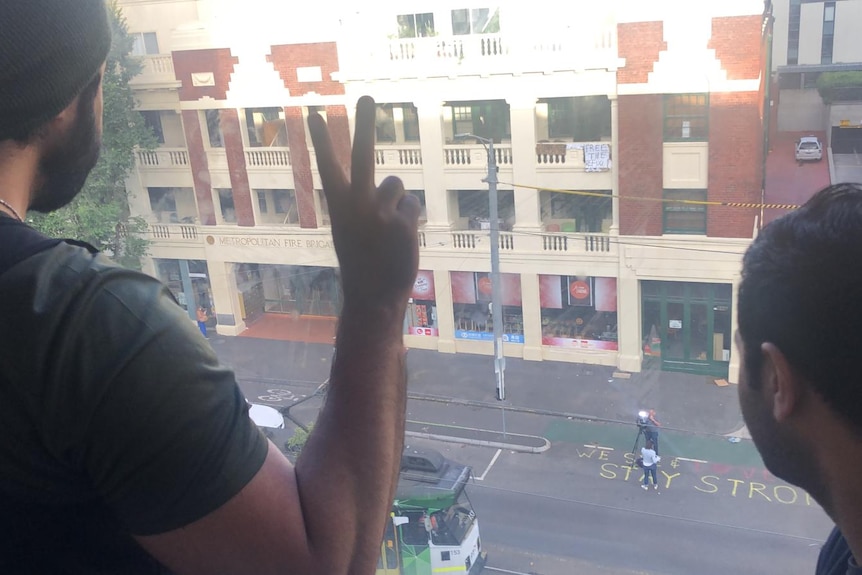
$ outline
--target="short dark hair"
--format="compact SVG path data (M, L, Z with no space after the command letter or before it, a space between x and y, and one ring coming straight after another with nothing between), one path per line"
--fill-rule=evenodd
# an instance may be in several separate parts
M812 387L834 411L862 431L862 373L859 368L862 357L862 184L843 183L827 187L815 194L805 205L765 226L745 253L738 300L738 323L743 342L747 379L753 387L758 388L762 362L761 345L770 341L781 350L789 363Z

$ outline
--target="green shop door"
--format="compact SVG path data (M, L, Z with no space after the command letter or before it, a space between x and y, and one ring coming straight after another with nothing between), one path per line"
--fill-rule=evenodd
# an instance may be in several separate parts
M700 283L643 281L642 286L643 348L646 364L660 364L661 370L693 373L727 378L731 340L731 284L706 284Z

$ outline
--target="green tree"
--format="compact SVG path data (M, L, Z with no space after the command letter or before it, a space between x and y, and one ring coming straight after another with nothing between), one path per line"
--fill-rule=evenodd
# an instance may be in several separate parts
M135 167L134 149L153 149L156 145L156 138L139 112L135 110L135 97L128 83L143 69L140 60L132 55L134 39L129 35L125 18L115 0L108 0L113 39L103 80L103 145L100 159L90 175L80 194L65 208L49 214L34 214L30 218L35 227L50 236L74 238L88 242L114 259L120 265L137 269L141 267L141 258L147 253L146 222L141 218L130 214L125 180Z

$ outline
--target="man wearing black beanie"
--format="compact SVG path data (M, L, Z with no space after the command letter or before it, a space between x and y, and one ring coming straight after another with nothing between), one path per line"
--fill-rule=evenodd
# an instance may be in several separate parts
M397 482L403 439L406 391L402 322L418 264L417 225L419 206L396 177L374 186L374 101L364 97L358 104L350 181L338 163L324 121L316 114L308 122L332 219L333 238L340 264L344 301L326 404L295 468L256 428L232 372L220 366L212 349L163 285L147 276L117 267L86 244L47 238L25 224L27 210L53 211L73 200L99 156L102 111L101 80L111 39L104 0L2 0L0 10L0 573L330 574L373 573Z

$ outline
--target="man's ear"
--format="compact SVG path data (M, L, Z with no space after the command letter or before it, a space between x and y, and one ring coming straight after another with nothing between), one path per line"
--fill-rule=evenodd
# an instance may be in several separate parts
M771 396L773 415L777 422L786 421L800 405L802 392L801 381L783 353L774 343L764 342L761 347L763 358L762 379L763 391Z

